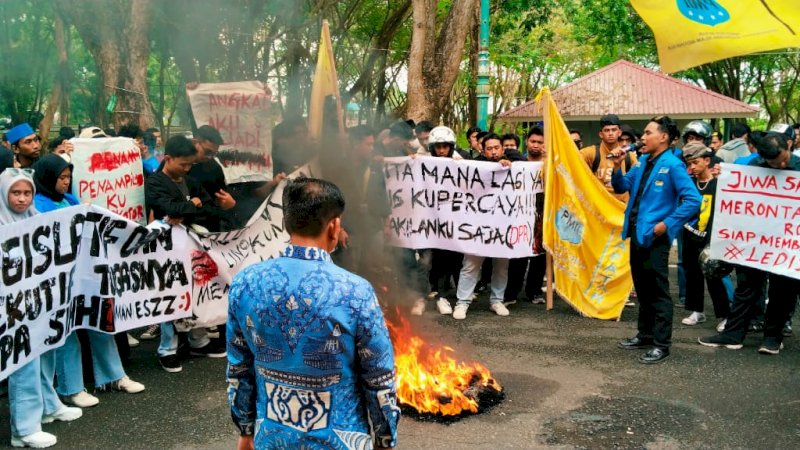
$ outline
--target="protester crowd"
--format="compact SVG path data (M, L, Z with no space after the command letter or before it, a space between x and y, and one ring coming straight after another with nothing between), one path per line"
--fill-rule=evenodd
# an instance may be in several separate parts
M142 155L148 221L158 220L203 231L227 231L241 228L282 178L318 155L325 177L339 186L347 204L332 261L378 285L395 276L413 297L412 314L422 315L429 303L440 313L464 321L480 292L488 291L489 309L499 316L509 316L516 302L544 303L545 250L536 238L533 257L516 259L490 258L438 249L413 250L386 246L387 219L391 211L383 176L383 158L398 156L484 161L506 167L522 161L546 161L545 135L541 127L531 127L522 138L514 133L500 135L473 127L464 133L468 148L459 148L454 130L428 122L399 121L382 130L356 125L324 151L314 151L304 120L291 118L276 126L272 134L275 177L271 182L228 186L215 155L224 141L217 130L207 125L198 128L191 137L173 136L163 145L160 131L127 124L116 131L90 126L78 131L79 138L129 137L137 143ZM739 349L747 332L764 332L760 353L778 355L784 338L793 334L791 320L800 290L800 281L743 267L735 267L735 282L729 270L711 270L703 254L710 242L719 162L800 171L800 126L777 125L767 132L755 131L740 123L732 125L727 141L705 121L692 121L681 131L669 117L653 117L641 134L612 114L600 118L599 144L584 147L581 132L571 131L576 150L605 189L628 206L623 237L630 237L632 271L635 289L627 306L639 306L638 335L618 343L621 349L649 349L639 360L644 363L660 362L670 354L673 306L668 284L668 253L677 244L679 299L674 305L687 310L681 324L691 327L706 321L704 286L711 297L718 334L698 340L701 345ZM56 444L55 436L42 431L41 424L79 419L82 408L96 406L100 400L85 389L85 372L91 373L95 391L110 390L135 394L146 388L126 375L123 367L130 348L140 342L131 334L112 335L82 330L72 334L61 348L45 353L11 375L8 380L13 446L43 447ZM74 130L64 127L44 150L42 140L27 123L5 132L0 153L0 225L9 226L15 221L80 203L70 192ZM138 339L160 339L157 353L164 371L180 372L182 356L226 357L225 326L184 330L166 322L140 331ZM538 196L537 211L542 211L543 196Z

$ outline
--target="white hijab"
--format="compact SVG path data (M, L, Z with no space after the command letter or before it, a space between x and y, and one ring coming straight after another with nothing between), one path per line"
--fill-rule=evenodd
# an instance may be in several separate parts
M31 187L35 196L35 184L32 178L33 173L33 169L25 169L9 168L0 173L0 225L4 225L28 218L38 213L33 204L22 213L17 213L9 206L8 195L10 189L17 181L27 181Z

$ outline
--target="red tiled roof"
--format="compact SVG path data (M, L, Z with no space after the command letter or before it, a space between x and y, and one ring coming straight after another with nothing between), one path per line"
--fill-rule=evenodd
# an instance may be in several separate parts
M623 120L644 120L657 115L668 115L676 119L727 118L753 117L758 113L759 108L702 88L624 60L619 60L611 64L554 90L552 95L565 121L597 120L600 116L611 113L618 115ZM532 121L542 119L534 100L498 114L499 121Z

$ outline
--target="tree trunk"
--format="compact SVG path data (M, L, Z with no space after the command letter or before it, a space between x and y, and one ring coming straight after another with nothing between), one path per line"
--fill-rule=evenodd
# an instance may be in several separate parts
M468 97L468 122L471 127L477 125L478 117L477 92L477 86L479 62L480 40L480 2L476 2L474 13L474 22L471 28L470 37L469 66L470 71Z
M54 35L57 54L58 68L54 83L44 116L39 129L39 134L45 141L49 141L49 131L52 126L55 114L62 102L62 97L68 95L67 83L66 81L69 75L68 58L65 42L65 33L63 19L56 13L54 24Z
M148 94L147 71L150 46L149 29L152 13L152 0L56 0L56 6L59 12L75 26L85 46L92 55L98 68L98 86L95 104L97 125L104 127L111 123L117 126L131 122L136 123L143 128L151 126L154 122ZM112 95L116 95L118 99L115 111L109 121L104 111L106 104ZM92 10L92 14L85 13Z
M436 19L438 2L434 0L413 0L413 26L408 71L408 95L406 105L406 116L416 121L429 120L437 122L445 103L450 98L450 94L458 74L467 35L472 21L476 0L453 0L450 10L436 37Z

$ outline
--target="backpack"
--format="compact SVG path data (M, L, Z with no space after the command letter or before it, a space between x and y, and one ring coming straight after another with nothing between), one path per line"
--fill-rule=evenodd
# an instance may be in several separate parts
M595 156L592 165L592 173L596 173L599 167L601 159L600 148L600 144L595 144ZM626 152L626 156L624 162L625 173L630 169L632 163L630 155L630 152Z

